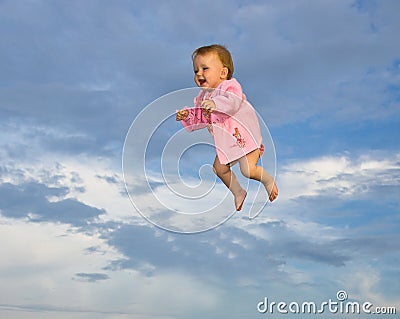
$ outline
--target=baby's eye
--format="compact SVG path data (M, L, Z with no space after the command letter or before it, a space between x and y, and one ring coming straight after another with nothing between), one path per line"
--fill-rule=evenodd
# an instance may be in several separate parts
M208 67L203 67L203 71L205 71L209 69Z
M197 70L194 70L194 73L197 74L199 70L195 69Z

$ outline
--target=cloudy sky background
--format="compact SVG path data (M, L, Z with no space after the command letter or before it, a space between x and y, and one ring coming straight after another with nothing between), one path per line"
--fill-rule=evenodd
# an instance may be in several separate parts
M157 318L168 319L197 318L263 318L256 310L257 303L267 297L272 301L327 301L336 298L337 290L346 290L351 300L372 302L375 306L396 306L400 312L400 237L399 233L400 163L400 44L398 40L400 3L396 1L217 1L30 1L0 1L0 255L0 318L108 318ZM216 229L193 235L176 234L155 227L140 216L131 203L125 189L121 164L125 137L133 121L148 104L167 93L193 86L190 54L196 47L213 43L224 43L233 53L237 77L247 96L267 124L275 145L279 200L266 207L256 219L249 221L245 212L238 214ZM197 155L189 152L180 163L188 183L198 181L198 161L212 163L214 153L205 146ZM177 197L165 196L161 205L139 179L133 194L149 211L161 214L166 210L163 204L177 203ZM156 153L149 155L151 181L155 191L162 193ZM180 128L171 118L163 127L170 133ZM218 183L212 198L220 198L225 193ZM214 183L209 167L204 168L205 180ZM155 151L163 139L152 141ZM188 209L199 207L199 202L194 201ZM173 111L180 105L165 105ZM196 166L187 165L194 157Z

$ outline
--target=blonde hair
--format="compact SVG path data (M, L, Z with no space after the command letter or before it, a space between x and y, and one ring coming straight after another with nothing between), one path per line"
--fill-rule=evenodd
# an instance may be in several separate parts
M211 44L213 45L204 46L197 48L192 54L192 61L198 55L205 55L211 53L217 53L218 56L220 60L224 67L228 68L227 80L231 79L234 71L234 67L232 58L230 53L226 48L225 46L217 44Z

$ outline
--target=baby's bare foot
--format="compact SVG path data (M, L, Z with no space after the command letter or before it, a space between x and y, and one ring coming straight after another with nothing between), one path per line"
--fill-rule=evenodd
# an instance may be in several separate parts
M243 203L247 195L247 192L243 189L236 195L234 195L235 205L237 211L240 211L242 209Z
M269 198L270 202L272 202L277 198L278 194L278 189L276 184L274 180L274 182L270 192L267 194L269 194Z
M269 197L270 202L272 202L277 198L278 194L278 189L274 179L270 176L269 175L267 181L264 185Z

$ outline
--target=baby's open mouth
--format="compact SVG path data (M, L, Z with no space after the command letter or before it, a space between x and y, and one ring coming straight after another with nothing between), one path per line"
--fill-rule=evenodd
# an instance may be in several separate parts
M206 80L204 79L199 79L198 81L200 86L201 86L206 83Z

